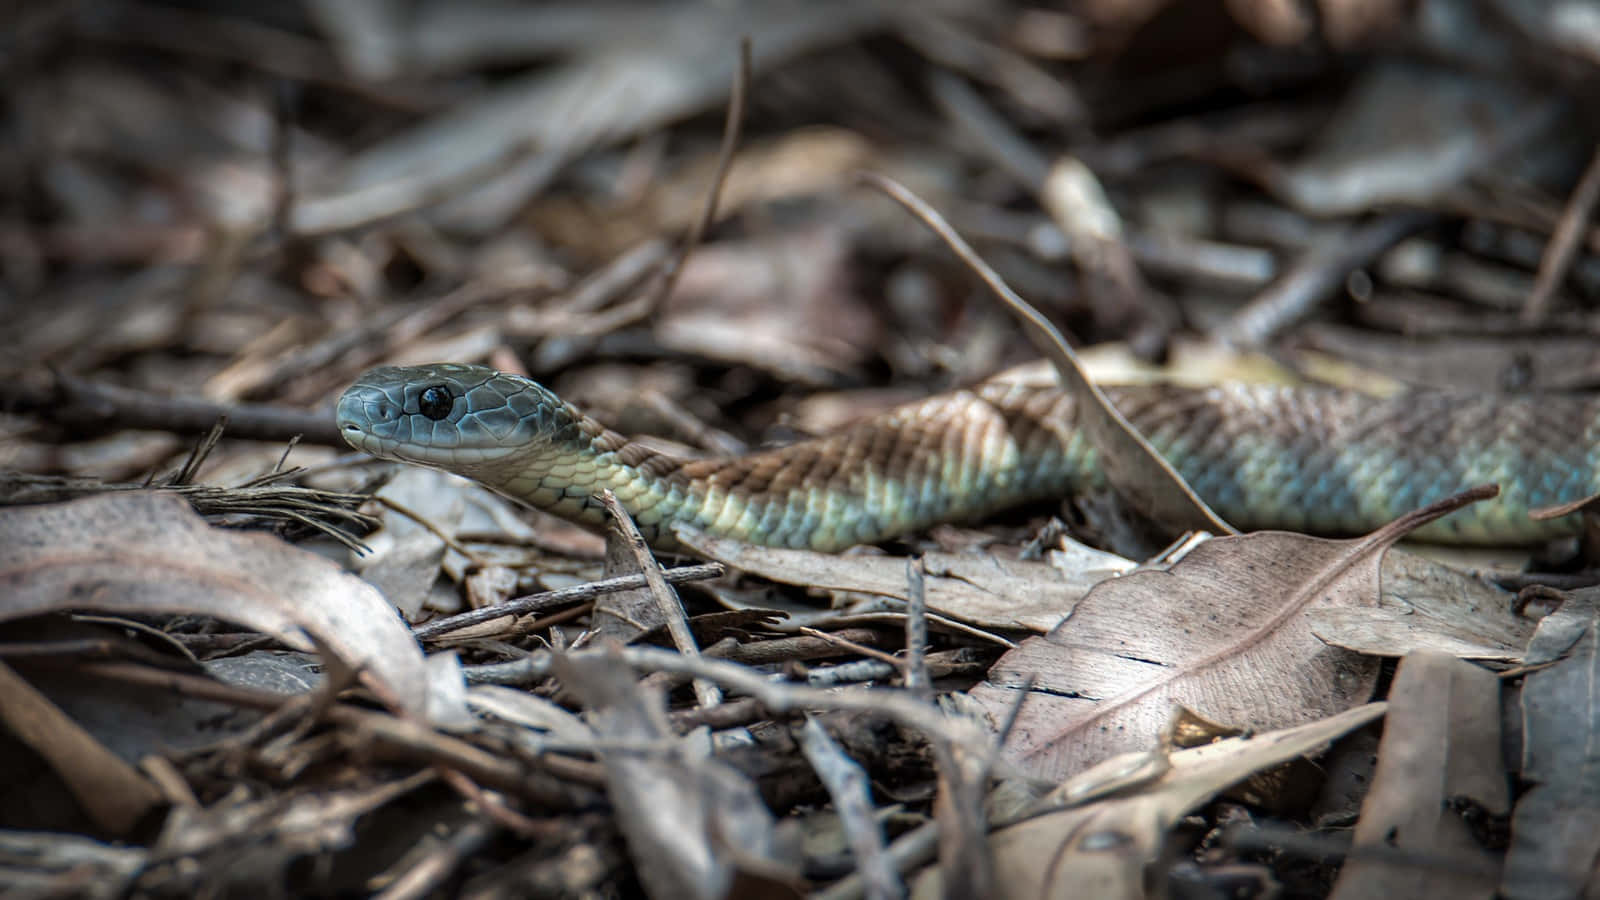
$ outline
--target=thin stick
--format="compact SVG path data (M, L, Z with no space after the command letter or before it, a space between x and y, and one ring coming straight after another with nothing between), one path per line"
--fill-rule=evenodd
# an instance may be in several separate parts
M413 521L438 538L450 549L464 556L474 567L481 568L487 567L488 563L484 558L461 543L452 535L441 528L427 517L388 497L381 495L373 495L373 499L388 509Z
M626 544L626 551L640 571L651 596L658 608L668 632L679 653L687 657L696 658L700 656L700 649L688 624L686 611L680 598L664 578L660 567L631 517L609 488L600 492L601 501L611 516L613 532L607 538L617 537ZM703 679L695 679L693 686L699 707L712 707L720 704L722 696L716 685ZM608 561L613 555L608 546Z
M58 373L45 385L38 379L19 379L0 383L0 410L34 415L41 419L99 433L125 429L158 430L182 434L207 434L221 417L227 419L230 438L279 441L302 434L307 442L338 447L344 443L332 416L326 410L312 411L285 406L247 403L225 404L194 397L169 397Z
M1158 526L1175 531L1204 530L1222 534L1237 533L1200 499L1165 458L1158 454L1088 377L1061 333L1041 313L1020 296L987 264L939 213L904 186L883 175L864 171L859 178L899 202L942 240L1024 324L1024 331L1039 351L1049 359L1063 383L1079 401L1077 419L1099 453L1100 465L1113 487L1131 501L1130 505Z
M906 676L905 687L924 700L932 700L931 680L926 663L926 648L928 639L925 567L923 556L917 556L906 559L908 588L905 629L907 653L904 665Z
M1528 295L1520 317L1524 325L1538 325L1546 316L1555 292L1570 270L1595 205L1600 198L1600 145L1596 146L1593 157L1568 202L1542 256L1535 283Z
M739 64L733 84L716 169L700 215L692 225L678 254L666 263L645 307L652 311L670 295L691 255L713 223L722 190L741 136L752 66L751 42L748 36L741 39Z
M602 594L645 587L647 582L642 574L632 574L562 589L525 596L500 604L439 619L414 628L413 635L419 640L428 640L450 632L506 616L546 611L560 606L590 600ZM662 573L667 582L674 584L719 577L726 571L721 564L711 563L668 569Z
M1261 291L1217 330L1216 336L1229 343L1249 347L1261 346L1291 325L1305 318L1343 286L1353 271L1368 265L1400 241L1437 220L1437 215L1431 212L1403 211L1381 217L1352 228L1337 237L1305 252L1284 275Z

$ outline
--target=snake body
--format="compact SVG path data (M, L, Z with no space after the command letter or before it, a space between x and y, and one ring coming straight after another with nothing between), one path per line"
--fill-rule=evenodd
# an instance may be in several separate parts
M482 367L443 364L371 369L340 397L337 424L350 444L372 455L456 472L540 509L592 526L604 524L598 491L611 489L652 545L672 550L674 522L755 544L831 551L899 536L940 522L969 521L1024 502L1065 497L1104 485L1091 445L1074 425L1074 399L1062 389L995 382L922 400L839 432L774 449L725 458L689 458L663 453L612 432L532 380ZM1410 510L1479 484L1500 483L1502 495L1435 522L1416 536L1451 543L1526 544L1575 532L1575 518L1533 521L1528 510L1577 500L1600 491L1600 400L1574 395L1522 396L1420 392L1382 400L1336 389L1255 385L1204 387L1143 386L1106 389L1111 400L1221 516L1244 529L1274 528L1335 535L1367 532Z

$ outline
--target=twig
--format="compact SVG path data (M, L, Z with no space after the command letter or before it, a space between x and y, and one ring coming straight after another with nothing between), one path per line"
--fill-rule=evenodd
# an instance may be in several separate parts
M243 486L183 485L153 488L144 484L104 482L93 479L0 472L0 506L63 501L101 493L140 490L158 490L181 495L198 513L209 518L237 515L300 522L362 553L367 549L358 539L333 523L342 522L369 529L377 524L377 520L359 512L357 508L367 499L365 495L274 483L298 472L291 470L274 476L272 480L257 479Z
M885 662L876 658L867 658L847 662L832 666L811 668L806 674L806 684L814 688L879 681L904 677L903 665L899 662Z
M747 725L771 718L767 710L754 698L742 698L726 702L714 707L694 707L670 712L669 717L675 730L680 733L686 733L696 728L703 727L716 731Z
M873 813L868 776L861 766L840 749L816 718L808 717L802 732L802 749L813 770L825 786L854 853L856 870L862 874L865 896L874 900L890 900L904 896L905 887L886 854L882 831Z
M526 623L517 623L514 633L523 634L534 634L555 625L561 624L578 618L593 611L594 602L586 602L567 609L545 615Z
M1026 335L1052 364L1062 382L1079 401L1079 422L1100 454L1101 465L1113 487L1130 499L1132 506L1158 526L1172 531L1203 530L1230 535L1237 532L1213 512L1184 481L1171 464L1148 443L1089 378L1063 336L1047 318L1015 292L934 209L902 185L885 176L866 171L859 176L862 181L893 198L932 230L983 282L1023 324Z
M1218 330L1216 336L1227 342L1247 347L1263 345L1273 336L1304 317L1336 291L1352 271L1368 264L1399 241L1434 222L1437 216L1430 212L1402 212L1383 217L1358 227L1339 239L1327 241L1305 253L1283 277L1260 293Z
M689 658L699 658L700 649L688 625L686 612L678 595L663 577L660 567L631 517L610 489L603 489L599 497L612 519L612 531L608 538L608 546L613 538L619 538L626 546L626 551L640 571L651 596L660 612L665 627L679 653ZM721 693L715 685L702 679L696 679L693 685L699 707L717 706L722 700Z
M726 688L754 699L773 715L780 716L806 710L835 710L877 713L930 737L938 736L979 752L987 752L991 742L987 733L970 720L946 716L935 707L900 691L853 687L823 689L770 680L770 676L740 664L707 656L689 658L668 650L641 646L582 651L578 653L603 653L641 672L670 672L714 681ZM538 651L514 662L462 668L468 684L495 683L525 683L549 676L555 654L550 651Z
M844 710L878 713L931 738L942 738L980 752L987 752L989 737L969 720L944 715L935 707L899 691L862 688L819 689L769 680L768 675L738 664L706 657L691 659L669 651L651 647L633 646L620 649L620 659L637 670L677 672L714 681L726 688L755 698L772 713L783 714L807 709Z
M517 598L498 605L470 611L432 621L413 629L413 635L419 640L429 640L450 632L506 616L541 612L578 602L590 600L602 594L645 587L647 582L642 574L632 574L562 589ZM667 582L674 584L719 577L726 571L721 564L711 563L668 569L662 573Z
M1531 326L1541 323L1547 314L1556 290L1564 280L1574 261L1595 205L1600 198L1600 145L1597 146L1589 164L1567 204L1542 256L1535 283L1528 295L1521 314L1522 324Z
M688 260L715 219L718 202L740 138L752 68L750 37L740 39L739 64L733 82L717 164L700 216L694 221L678 253L666 263L653 290L647 293L646 310L654 310L668 297L675 286Z
M904 662L893 655L871 647L861 645L843 637L808 626L801 626L798 630L802 633L835 645L840 648L883 663L890 666L898 671L903 669Z
M826 639L810 636L778 638L734 645L724 657L731 661L754 666L835 656L839 655L837 639L847 640L852 648L868 647L883 640L878 630L864 628L847 628L827 633Z
M450 549L462 555L476 568L485 568L489 564L481 555L471 550L427 517L413 510L389 497L375 494L372 498L385 507L402 516L411 520L435 536Z
M926 663L926 648L928 639L925 572L925 563L921 556L907 558L906 565L908 585L905 630L907 652L904 667L906 676L905 687L926 701L932 698L931 680Z
M934 101L960 132L973 142L979 153L1036 193L1041 189L1049 172L1050 162L1020 131L982 99L966 80L946 71L935 69L929 77L929 85Z
M167 486L175 487L192 483L199 468L220 440L227 426L227 420L225 416L218 419L209 432L192 449L184 464L172 478L167 482Z
M461 739L441 734L422 724L383 713L337 703L324 712L326 722L351 729L351 734L375 749L384 750L384 756L455 769L481 784L524 798L549 809L573 809L584 804L573 791L578 783L591 788L603 787L603 777L595 765L579 760L551 756L539 761L549 770L543 773L509 757L484 750ZM119 663L78 664L76 671L112 680L146 686L194 698L265 711L276 710L295 699L269 692L238 687L200 676Z
M1032 691L1037 677L1037 672L1028 672L1017 687L1015 700L1010 707L1005 718L1000 724L995 733L994 758L989 761L991 768L998 759L1000 752L1017 722L1021 709Z
M224 404L193 397L167 397L139 390L90 381L58 373L49 385L26 379L0 380L0 410L29 414L45 420L90 433L103 433L125 429L156 430L182 434L207 434L219 419L227 418L229 437L265 441L286 441L298 435L311 442L331 446L344 445L332 416L326 411L311 411L267 404Z
M495 834L496 828L492 823L475 819L453 829L419 861L410 864L401 875L374 896L376 900L409 900L427 897L444 888L447 882L466 861L476 856Z
M599 269L587 275L574 286L544 303L537 310L515 309L509 311L504 327L506 335L518 338L567 336L571 322L600 310L623 292L666 263L671 246L662 238L651 238L615 256Z
M639 398L647 408L662 418L667 426L697 447L720 455L735 456L745 453L749 448L745 442L725 431L716 428L703 421L675 400L658 390L650 387L644 387Z
M919 868L934 858L939 842L940 829L937 820L931 820L897 837L887 848L886 855L901 872L908 872ZM823 889L810 895L811 900L859 900L863 895L864 886L861 873L853 872Z

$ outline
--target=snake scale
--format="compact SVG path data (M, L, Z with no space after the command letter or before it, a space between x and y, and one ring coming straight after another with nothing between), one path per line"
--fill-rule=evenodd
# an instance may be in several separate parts
M1074 401L1063 389L992 382L914 403L833 434L731 458L688 458L662 453L610 431L531 380L481 367L443 364L370 370L342 395L336 410L339 428L351 445L372 455L456 472L538 508L590 526L604 524L598 491L610 488L654 546L673 550L673 522L755 544L831 551L899 536L942 521L968 521L1028 501L1059 498L1103 485L1092 448L1074 426ZM1107 388L1110 399L1221 516L1242 529L1276 528L1333 535L1367 532L1411 510L1477 484L1500 483L1502 495L1433 523L1416 536L1449 543L1526 544L1574 532L1574 517L1540 522L1527 517L1528 510L1581 499L1600 487L1600 400L1576 395L1507 395L1417 392L1382 400L1331 388L1228 385L1205 388L1150 386Z

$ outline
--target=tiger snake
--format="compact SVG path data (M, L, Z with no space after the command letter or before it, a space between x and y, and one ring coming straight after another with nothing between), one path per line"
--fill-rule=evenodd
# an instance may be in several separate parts
M537 508L592 527L605 523L599 491L611 490L649 542L661 549L679 549L672 529L678 523L752 544L829 551L890 539L942 522L967 522L1028 501L1059 499L1105 486L1094 449L1075 426L1074 399L1065 389L994 381L915 402L840 431L777 448L726 457L696 458L663 452L609 430L532 380L479 366L437 364L370 369L345 392L337 404L338 428L352 446L374 456L455 472ZM1526 395L1417 391L1386 399L1325 387L1229 384L1202 388L1149 385L1106 388L1109 399L1220 516L1239 527L1338 535L1363 533L1467 487L1498 482L1502 495L1430 524L1414 536L1442 543L1501 545L1528 544L1576 532L1576 516L1535 521L1528 511L1582 499L1600 487L1600 400L1578 395Z

